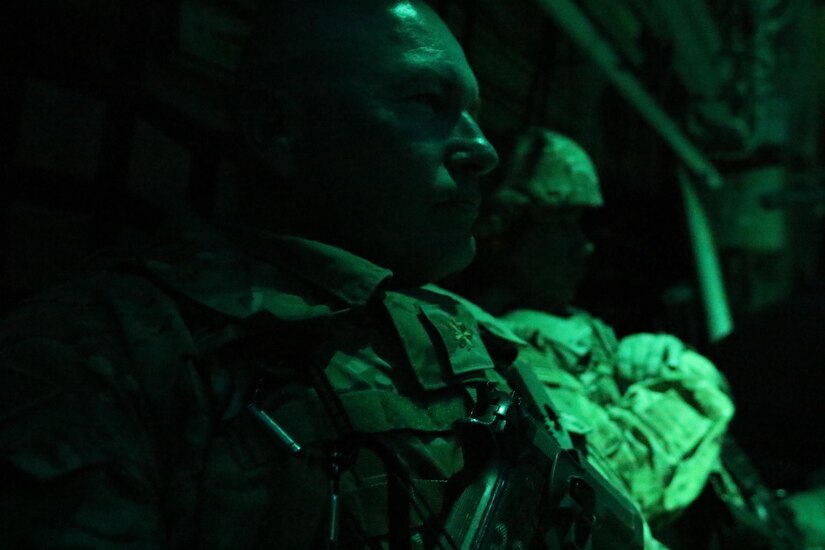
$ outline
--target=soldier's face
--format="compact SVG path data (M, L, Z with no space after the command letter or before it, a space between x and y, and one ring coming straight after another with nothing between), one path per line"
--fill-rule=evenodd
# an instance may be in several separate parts
M512 257L515 279L514 283L524 295L530 306L541 309L556 310L570 305L585 274L593 251L593 245L583 232L581 223L583 212L581 208L564 208L554 212L541 222L531 225L513 245Z
M479 103L478 84L458 43L443 23L429 8L416 2L400 2L382 12L353 22L357 27L342 31L336 46L335 69L319 75L305 99L305 117L298 171L305 182L305 192L325 216L321 237L395 271L397 278L416 283L431 281L466 267L476 253L471 231L480 199L477 179L497 165L497 155L480 130L476 120Z

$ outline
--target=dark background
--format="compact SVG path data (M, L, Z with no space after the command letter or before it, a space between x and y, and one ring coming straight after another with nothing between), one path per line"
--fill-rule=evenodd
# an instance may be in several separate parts
M774 485L799 485L808 473L824 465L822 307L821 215L823 211L821 116L825 8L815 1L581 0L572 3L616 53L618 66L638 83L723 176L722 190L711 190L699 179L695 184L711 219L736 331L720 343L710 342L677 175L682 162L663 138L663 129L647 123L635 104L617 91L563 22L549 16L542 2L527 0L433 0L466 49L483 89L482 126L505 158L515 132L529 124L543 125L581 141L599 167L607 206L587 219L597 250L593 270L579 297L579 305L613 324L619 334L662 331L674 333L713 358L730 379L740 406L734 430ZM6 3L2 8L2 99L0 109L0 307L7 308L84 265L105 250L130 241L140 226L152 225L164 205L182 196L201 215L218 221L231 206L231 138L223 106L223 96L244 30L255 13L253 0L39 1ZM778 171L763 191L752 175L766 168ZM773 210L761 207L765 195L775 198Z

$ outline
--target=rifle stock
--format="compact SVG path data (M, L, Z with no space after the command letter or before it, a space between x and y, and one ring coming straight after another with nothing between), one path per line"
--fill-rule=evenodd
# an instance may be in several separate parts
M446 534L441 546L469 550L516 548L545 548L551 550L586 550L594 548L601 550L640 550L644 547L641 517L633 504L615 490L588 462L584 454L570 445L564 445L528 412L522 401L513 394L489 391L484 409L458 423L457 428L465 459L465 487L454 503L445 525Z

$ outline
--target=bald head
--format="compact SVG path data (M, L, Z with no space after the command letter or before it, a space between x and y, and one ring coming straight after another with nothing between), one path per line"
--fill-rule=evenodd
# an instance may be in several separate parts
M479 87L458 42L435 12L421 0L359 0L332 2L324 0L298 0L273 6L255 30L238 73L240 130L254 155L275 177L247 190L247 202L259 215L244 217L274 229L331 243L395 271L397 279L426 283L467 265L474 255L474 242L469 231L478 212L478 178L494 166L498 157L481 132L475 119L479 105ZM278 185L290 189L288 201L267 192Z
M265 87L278 90L302 87L316 83L319 77L330 79L356 70L364 65L364 56L369 56L374 41L364 32L393 28L393 19L418 16L423 12L432 12L431 8L422 0L356 0L340 1L318 0L270 0L264 2L265 6L249 39L236 76L239 85L254 88Z

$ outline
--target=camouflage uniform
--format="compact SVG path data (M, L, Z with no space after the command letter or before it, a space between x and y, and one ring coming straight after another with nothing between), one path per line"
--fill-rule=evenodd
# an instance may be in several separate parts
M529 343L518 358L531 366L560 412L566 429L585 437L595 465L638 504L646 520L652 523L675 516L697 498L714 471L727 478L719 459L723 436L735 411L722 376L708 360L693 351L683 351L677 366L664 365L658 375L628 385L617 369L618 342L611 328L584 312L571 310L567 318L541 311L518 309L504 313L501 318L517 335ZM523 229L545 222L565 208L592 208L604 205L598 175L591 159L577 143L563 135L540 128L530 128L519 136L504 181L488 200L487 211L478 224L479 239L495 242L502 251L523 236ZM659 543L648 538L647 545L652 548Z
M567 430L585 435L596 462L604 473L626 490L639 505L648 521L667 518L687 507L700 494L712 472L720 471L719 456L723 436L733 415L734 409L723 378L707 359L690 350L685 350L677 363L664 365L659 375L629 384L623 382L616 369L618 342L612 330L601 321L581 311L575 311L565 318L538 311L521 310L508 313L503 318L516 333L532 345L522 353L522 358L530 363L561 413Z
M299 238L239 235L235 238L252 257L219 238L190 234L184 243L158 252L143 262L125 262L37 298L3 320L0 344L0 459L3 478L0 547L98 547L309 548L327 532L329 475L318 463L296 457L244 409L252 400L305 449L334 438L336 428L315 390L305 382L308 364L323 366L356 431L375 435L403 458L420 505L437 516L441 509L447 480L464 464L451 424L470 413L478 386L489 381L506 390L507 385L495 367L513 356L507 331L483 331L469 312L450 298L421 289L403 293L386 288L392 273L336 248ZM341 477L343 541L353 546L360 535L380 541L388 531L387 473L373 454L361 451L354 467ZM412 514L410 526L421 531L426 513Z

